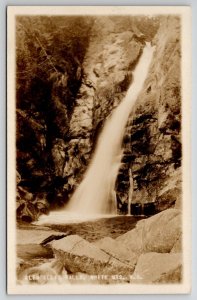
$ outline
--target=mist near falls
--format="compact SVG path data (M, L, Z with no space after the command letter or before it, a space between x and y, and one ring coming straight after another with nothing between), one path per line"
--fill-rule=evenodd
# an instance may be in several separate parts
M149 43L146 43L143 52L137 65L133 73L133 82L129 88L125 97L116 109L115 108L105 122L102 132L100 134L94 154L82 181L76 190L66 206L61 212L52 212L47 216L43 216L41 222L54 222L58 218L62 219L61 215L81 215L85 216L90 215L100 216L101 215L115 215L117 209L115 189L115 183L121 163L123 149L122 148L122 141L124 134L126 123L144 83L148 73L149 68L155 48Z

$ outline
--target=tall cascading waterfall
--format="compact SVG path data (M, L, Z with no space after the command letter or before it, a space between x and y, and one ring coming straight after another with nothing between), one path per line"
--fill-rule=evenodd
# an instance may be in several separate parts
M40 225L50 223L64 223L66 218L66 222L75 222L89 219L97 217L103 214L116 214L115 183L117 175L121 162L122 154L123 150L121 146L126 124L133 107L142 88L148 72L149 67L154 51L154 47L151 47L150 43L147 43L144 49L140 59L133 73L133 82L127 92L126 96L116 109L115 108L106 122L98 140L96 149L89 167L84 175L84 178L73 195L68 204L62 211L53 211L48 215L42 215L35 224ZM129 196L131 202L132 193Z
M121 163L122 153L122 142L125 130L125 127L129 116L146 79L150 63L151 62L154 50L150 43L146 43L143 52L137 65L133 73L133 82L127 92L126 96L116 109L114 109L106 121L103 129L98 140L94 155L86 172L82 181L71 198L65 209L72 212L83 214L112 214L116 213L115 192L115 183L118 171Z

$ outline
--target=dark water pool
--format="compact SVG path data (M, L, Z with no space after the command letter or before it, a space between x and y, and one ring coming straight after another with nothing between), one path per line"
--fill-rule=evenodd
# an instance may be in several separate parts
M91 242L95 241L107 236L113 238L115 238L134 228L136 224L139 220L143 219L146 217L138 216L137 217L131 216L116 216L118 217L105 218L101 218L96 220L90 221L85 221L80 223L60 224L56 224L54 225L50 224L46 224L46 226L51 228L51 229L63 232L69 231L71 235L72 234L76 234L87 240Z

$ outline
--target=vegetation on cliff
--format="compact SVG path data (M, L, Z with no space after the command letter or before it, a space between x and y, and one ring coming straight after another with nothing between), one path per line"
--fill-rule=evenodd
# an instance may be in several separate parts
M36 219L39 214L47 211L50 203L56 197L64 181L55 168L55 164L57 160L56 154L65 158L65 147L60 142L68 139L69 131L69 124L76 98L83 76L82 64L89 41L89 32L92 22L91 18L85 19L82 17L44 17L39 16L21 17L16 18L16 92L17 132L17 169L21 178L18 183L18 218L22 217L26 220L31 220Z

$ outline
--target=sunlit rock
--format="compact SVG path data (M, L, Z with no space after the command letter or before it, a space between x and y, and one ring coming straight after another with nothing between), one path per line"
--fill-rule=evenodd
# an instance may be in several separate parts
M131 283L146 283L163 282L165 283L172 282L172 276L173 278L173 282L180 282L181 278L180 277L180 271L182 263L182 258L181 254L177 254L161 253L149 252L151 253L142 254L139 258L134 272L131 277Z
M142 220L138 222L136 228L122 235L115 240L122 243L127 246L131 250L137 253L156 252L165 253L170 252L180 235L182 231L181 214L179 210L175 209L169 209L147 219Z
M102 274L109 275L118 274L127 275L132 273L133 269L129 264L126 264L108 254L93 244L88 242L82 238L76 235L72 235L58 241L51 242L51 246L54 252L55 256L57 260L61 260L66 270L74 274L79 272L91 275L104 275Z
M129 247L124 246L123 248L122 243L109 237L106 237L102 239L95 242L94 244L102 250L111 256L124 263L129 265L134 268L135 265L137 261L138 256L129 249Z
M171 248L171 253L181 253L182 251L182 238L181 235L175 243L172 249Z

